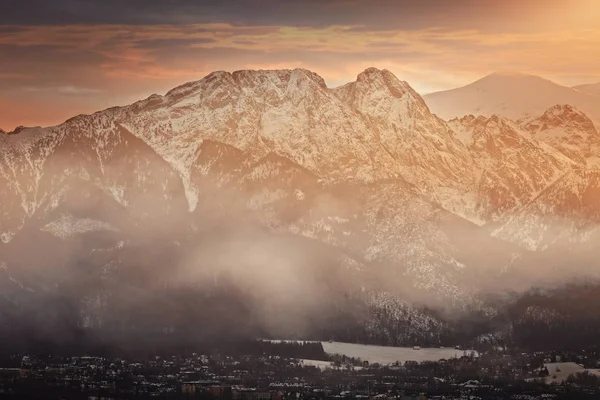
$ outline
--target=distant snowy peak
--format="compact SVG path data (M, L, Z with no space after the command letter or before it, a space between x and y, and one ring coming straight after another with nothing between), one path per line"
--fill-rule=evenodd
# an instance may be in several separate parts
M463 87L450 90L432 93L423 97L433 112L445 119L464 116L469 114L490 116L496 114L516 120L526 118L532 118L542 114L549 108L557 104L570 104L585 112L595 121L600 121L600 96L596 96L571 88L563 86L538 76L511 72L500 72L491 74Z
M504 71L500 70L491 73L481 78L473 83L473 85L483 85L481 86L490 85L487 87L495 89L497 84L504 83L509 80L517 80L530 83L534 82L539 85L544 85L549 83L553 84L553 82L549 80L539 76L531 74L521 72L517 71Z
M517 71L507 70L500 70L492 73L481 79L503 78L507 77L512 78L532 78L536 79L540 78L534 75L521 72Z
M597 83L580 85L573 87L573 89L574 89L581 92L593 95L600 96L600 82Z

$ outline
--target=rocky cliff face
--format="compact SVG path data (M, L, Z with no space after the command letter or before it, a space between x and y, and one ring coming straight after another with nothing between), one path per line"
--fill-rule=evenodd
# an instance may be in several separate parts
M528 133L519 128L516 124L502 117L494 116L489 118L483 117L466 116L461 119L453 119L450 124L461 136L474 159L479 172L477 188L477 209L484 220L490 222L496 220L528 203L534 196L569 170L573 161L561 154L553 148L537 141Z

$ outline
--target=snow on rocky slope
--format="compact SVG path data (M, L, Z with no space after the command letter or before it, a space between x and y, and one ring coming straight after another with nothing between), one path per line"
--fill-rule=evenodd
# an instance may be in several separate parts
M432 114L423 100L406 82L400 81L389 71L370 68L358 76L357 80L334 90L335 95L340 98L359 115L369 129L373 131L372 138L380 143L381 148L393 158L393 163L399 171L397 175L420 188L424 193L451 211L466 217L476 219L472 212L472 198L463 194L473 188L474 183L471 172L473 164L471 157L444 122Z
M576 167L542 191L537 197L523 207L516 213L505 216L505 220L499 228L493 231L493 235L506 240L521 244L531 250L545 250L556 244L572 244L593 243L598 237L598 229L600 225L600 171Z
M598 179L598 171L597 162L600 155L600 136L594 123L582 112L570 105L555 105L544 112L540 117L518 121L522 128L530 133L534 139L557 150L574 162L567 168L561 168L562 176L554 181L546 182L533 199L526 203L515 212L504 215L500 220L500 226L495 228L493 235L522 245L531 250L543 250L558 246L574 247L579 244L584 245L593 242L600 223L598 219L598 206L600 200L597 195ZM540 164L547 168L546 162Z
M47 158L55 149L61 138L57 132L51 129L45 130L34 128L12 135L0 135L0 183L4 190L0 212L0 240L5 243L9 242L35 211L38 204L38 190L41 178L44 173L43 167Z
M60 218L46 225L42 230L50 233L58 237L65 239L71 236L95 231L113 231L116 229L106 222L98 221L87 218L78 219L68 214L62 214Z
M458 133L474 158L479 173L478 178L477 209L486 221L495 221L510 212L526 204L541 191L568 171L574 162L553 148L537 141L527 132L506 118L495 116L489 117L468 115L460 119L453 119L449 123Z

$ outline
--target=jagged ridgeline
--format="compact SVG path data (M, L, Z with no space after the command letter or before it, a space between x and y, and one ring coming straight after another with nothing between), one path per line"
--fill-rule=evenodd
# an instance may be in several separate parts
M17 338L36 343L70 343L92 339L105 344L141 336L166 338L277 337L342 340L399 345L447 345L476 340L492 342L514 338L509 309L515 300L504 296L507 290L522 292L535 285L554 286L576 278L595 277L600 203L600 173L595 168L600 136L592 119L570 105L557 105L535 117L514 121L503 117L467 116L447 122L437 117L408 83L399 80L389 71L369 68L347 85L329 89L321 77L307 70L215 72L202 79L124 107L78 116L52 128L24 128L0 136L0 322L7 340Z

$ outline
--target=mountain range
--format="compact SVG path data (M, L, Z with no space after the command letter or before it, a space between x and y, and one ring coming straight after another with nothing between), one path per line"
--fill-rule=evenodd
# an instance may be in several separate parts
M398 344L408 340L438 343L456 328L447 319L479 314L491 320L500 312L489 296L596 275L594 245L599 237L600 207L599 134L600 98L590 90L566 88L537 77L511 73L493 74L465 87L423 97L389 71L370 67L345 86L330 89L316 73L303 69L218 72L127 106L74 117L55 127L21 128L0 135L0 246L2 323L9 328L25 322L42 336L61 337L58 327L67 322L78 329L128 330L137 329L169 331L202 327L206 331L266 332L271 335L323 335Z

